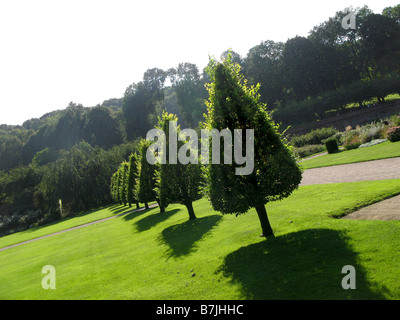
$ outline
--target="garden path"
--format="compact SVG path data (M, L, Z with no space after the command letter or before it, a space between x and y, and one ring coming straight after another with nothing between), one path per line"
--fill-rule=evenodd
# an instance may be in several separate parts
M395 179L400 179L400 157L385 159L363 162L326 167L309 169L304 171L301 185L333 183L360 181ZM400 195L399 195L367 207L365 207L344 217L343 219L381 220L400 220Z

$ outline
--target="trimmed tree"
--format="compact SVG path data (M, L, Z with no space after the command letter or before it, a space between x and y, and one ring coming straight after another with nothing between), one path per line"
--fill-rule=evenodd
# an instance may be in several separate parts
M117 186L118 180L118 172L115 172L112 176L111 180L110 189L111 197L114 202L118 202L118 184Z
M236 129L243 129L242 142L246 141L247 129L253 129L254 135L254 169L250 174L242 175L236 175L236 169L244 166L233 159L231 164L207 165L205 171L208 183L205 190L208 195L214 210L219 211L223 214L242 214L254 207L260 220L263 236L273 235L273 231L268 218L265 206L268 202L279 200L289 196L298 186L302 178L302 173L288 144L267 112L265 104L260 103L258 91L259 86L248 86L247 82L240 73L240 66L232 62L229 55L221 64L211 60L207 70L211 79L211 83L207 85L210 99L206 102L208 111L205 121L202 125L203 129L230 129L232 133ZM224 155L224 148L222 142L220 148L221 160ZM240 155L247 153L244 142Z
M164 146L166 163L162 164L159 164L159 171L157 185L157 191L161 204L165 209L169 204L178 203L186 206L189 215L189 219L195 219L196 217L192 203L201 198L200 187L202 176L200 164L183 164L178 161L177 163L169 163L169 130L170 124L178 122L177 116L163 111L163 114L159 121L159 127L165 134L165 144ZM181 141L177 141L177 151L185 143ZM180 135L180 130L179 126L176 126L177 133L175 134Z
M148 148L151 144L151 142L143 139L139 142L138 147L139 153L138 160L140 171L138 182L138 200L146 205L146 208L148 208L148 202L157 201L160 208L160 212L165 212L165 208L161 204L158 196L156 190L156 171L157 167L155 164L151 164L147 161L146 154Z
M128 174L127 185L127 201L130 208L132 203L136 203L136 208L139 208L139 200L137 194L137 188L138 168L138 164L137 155L133 153L133 154L130 155L129 160Z
M121 175L120 186L120 196L124 206L126 206L128 202L127 195L128 185L129 163L127 162L122 162L120 166Z

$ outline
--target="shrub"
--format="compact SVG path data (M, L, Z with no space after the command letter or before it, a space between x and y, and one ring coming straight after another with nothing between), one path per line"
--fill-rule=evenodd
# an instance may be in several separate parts
M293 148L293 151L296 156L300 158L303 158L325 150L325 148L323 144L320 144L316 145L308 145L301 147L297 148Z
M390 127L387 131L387 139L392 142L400 141L400 126L395 126L397 127Z
M351 140L344 143L343 144L344 148L347 150L355 149L359 147L362 143L359 138L358 136L353 136L355 137Z
M338 147L337 140L334 138L330 138L325 141L325 145L326 149L329 154L336 152L340 149Z
M296 136L292 137L291 142L293 146L298 148L301 147L308 145L315 145L322 144L322 140L329 138L338 133L338 130L337 130L332 127L328 127L330 128L325 128L317 129L313 130L308 133L304 135Z
M372 123L362 127L358 130L360 134L359 138L362 143L364 144L376 139L383 139L385 136L385 125L382 123Z
M400 114L398 115L394 115L390 117L390 120L393 124L393 126L400 126Z

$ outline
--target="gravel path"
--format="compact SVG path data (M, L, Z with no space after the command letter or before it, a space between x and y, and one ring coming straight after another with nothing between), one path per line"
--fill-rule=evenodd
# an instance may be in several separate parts
M400 179L400 157L394 158L348 164L326 167L309 169L304 171L301 185L321 184L332 183L349 182L373 180Z
M321 184L373 180L400 179L400 157L396 158L386 159L350 164L340 165L328 167L309 169L304 171L301 185ZM395 197L391 198L361 209L346 216L342 219L378 220L400 220L400 195Z

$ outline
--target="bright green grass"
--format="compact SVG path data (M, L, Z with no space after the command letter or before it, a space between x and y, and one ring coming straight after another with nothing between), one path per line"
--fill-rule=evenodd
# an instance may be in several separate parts
M397 157L400 157L400 141L398 142L385 142L374 146L344 151L341 151L337 153L329 154L322 155L311 159L306 159L301 162L304 169L306 169L336 165L353 163L367 161L382 159Z
M196 202L194 206L198 219L189 222L186 210L180 205L169 206L165 214L159 214L158 208L129 214L96 224L5 250L0 252L0 299L234 299L400 299L400 221L355 221L330 218L331 214L339 215L372 201L400 192L400 179L385 181L361 182L300 187L293 195L282 201L268 204L267 209L276 237L265 240L259 236L260 228L257 216L253 210L239 217L219 215L212 210L207 200L203 199ZM353 265L356 270L357 290L345 290L341 288L342 268L346 265ZM41 286L42 277L41 270L46 264L56 267L56 290L44 290Z
M75 216L59 222L50 223L45 226L36 227L14 234L2 237L0 237L0 248L36 238L49 234L64 230L81 225L113 216L126 212L134 210L136 206L130 208L116 205L108 206L99 209L82 213Z

